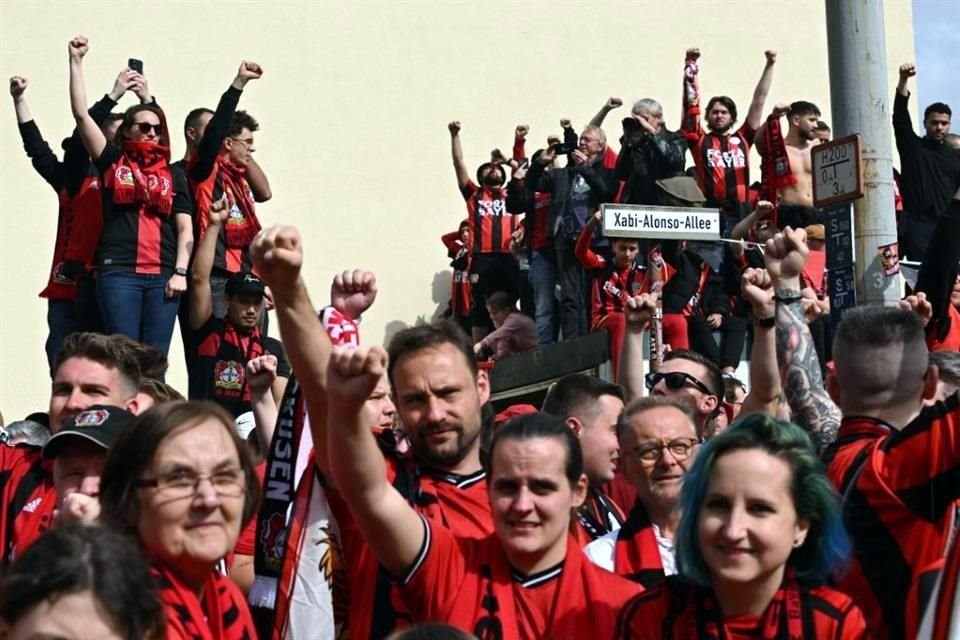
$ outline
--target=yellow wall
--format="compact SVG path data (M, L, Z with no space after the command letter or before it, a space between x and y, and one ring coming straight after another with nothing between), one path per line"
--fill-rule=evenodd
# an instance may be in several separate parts
M817 102L830 122L823 0L620 2L217 2L36 2L0 1L0 59L4 76L23 75L30 79L27 98L42 132L55 145L71 131L66 44L76 34L88 35L92 47L84 62L90 100L106 91L129 56L143 59L150 86L177 128L190 107L215 105L242 59L257 61L267 70L262 80L250 84L240 103L260 120L256 157L271 179L274 199L258 209L264 223L293 222L304 232L307 257L306 276L318 305L324 303L333 270L360 266L377 272L381 296L362 324L366 342L378 342L399 327L429 317L445 303L450 275L439 235L455 227L465 214L450 165L447 121L460 118L467 163L474 168L494 146L509 150L516 123L531 124L530 152L568 116L579 130L610 94L627 102L650 95L663 103L670 129L678 126L683 56L688 45L702 48L701 89L706 96L723 93L733 96L744 116L768 47L781 52L768 104L804 98ZM47 406L48 382L42 346L46 337L45 304L36 295L45 285L55 231L56 198L23 155L9 98L0 101L0 189L4 209L0 217L0 289L5 303L0 317L0 409L9 421ZM907 0L885 2L891 96L897 64L914 56L911 11ZM170 381L181 390L187 388L178 337L174 338ZM609 137L615 139L625 107L611 115ZM177 139L173 155L183 154L182 140Z

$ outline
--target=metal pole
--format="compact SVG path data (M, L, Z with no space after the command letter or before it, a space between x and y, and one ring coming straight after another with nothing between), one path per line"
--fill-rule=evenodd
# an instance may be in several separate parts
M831 97L832 125L835 138L858 132L863 137L863 155L864 197L854 201L855 278L858 303L894 305L900 296L900 277L886 277L877 252L878 247L897 242L893 190L891 89L888 85L887 75L885 37L882 0L825 0Z

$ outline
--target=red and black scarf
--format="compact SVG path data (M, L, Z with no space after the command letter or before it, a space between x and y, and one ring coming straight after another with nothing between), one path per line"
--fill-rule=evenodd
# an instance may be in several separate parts
M217 362L224 362L234 361L242 363L241 373L242 377L242 384L239 399L243 402L250 402L250 395L246 377L246 364L265 353L258 327L254 326L253 330L247 338L247 346L244 350L242 339L231 322L225 319L223 324L224 330L217 355ZM219 372L215 371L214 375L217 380ZM220 391L218 387L218 395Z
M642 585L646 590L663 583L665 575L655 530L646 509L638 498L618 533L614 549L614 572Z
M242 593L232 581L213 570L204 586L201 599L176 577L173 572L160 565L154 565L153 573L157 582L159 600L163 607L166 620L166 640L255 640L257 636L249 610Z
M136 204L144 211L159 215L169 215L172 209L173 195L172 179L168 164L170 156L169 148L153 142L142 142L124 141L119 160L105 174L105 187L113 190L113 203L124 205Z
M797 178L792 172L779 117L771 116L767 120L764 138L758 142L758 146L762 153L760 198L776 203L780 188L797 184Z
M227 196L230 214L224 226L226 243L226 248L247 248L262 228L255 214L255 204L253 194L245 175L247 169L234 165L222 155L217 160L217 167L222 185L223 193Z

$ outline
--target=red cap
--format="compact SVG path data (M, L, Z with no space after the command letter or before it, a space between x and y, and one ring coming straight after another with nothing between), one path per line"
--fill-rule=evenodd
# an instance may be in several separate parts
M532 413L536 413L538 409L532 405L528 404L519 404L515 405L511 405L495 416L494 422L495 426L500 426L511 418Z

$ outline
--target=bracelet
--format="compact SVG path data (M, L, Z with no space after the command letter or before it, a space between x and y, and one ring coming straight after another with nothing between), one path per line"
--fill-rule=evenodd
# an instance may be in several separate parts
M802 300L802 296L796 295L798 296L774 296L775 302L785 304L791 304L799 302Z
M755 325L762 328L774 328L776 325L776 315L764 318L754 318Z

